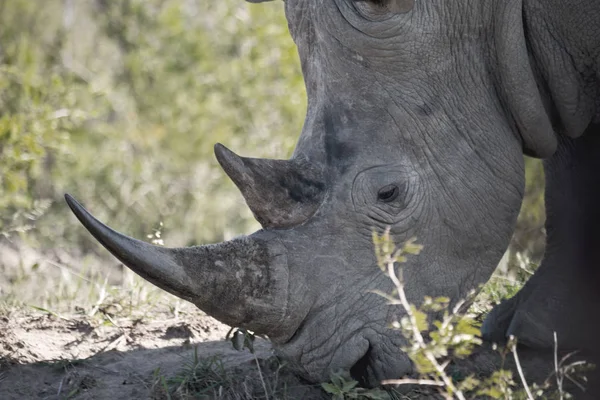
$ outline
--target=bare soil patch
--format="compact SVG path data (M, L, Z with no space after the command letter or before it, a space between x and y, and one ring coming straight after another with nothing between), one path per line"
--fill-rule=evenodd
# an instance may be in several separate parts
M225 337L230 328L208 316L191 304L176 298L142 280L116 262L91 255L73 256L77 252L59 248L51 251L41 251L19 243L0 243L0 399L108 399L112 400L190 398L249 399L271 398L305 399L320 398L323 392L318 386L304 384L286 371L273 356L270 343L257 338L254 355L247 350L237 351Z
M138 321L120 319L113 324L101 324L83 316L63 317L40 313L29 314L15 313L0 318L0 398L5 399L158 399L195 397L200 398L264 398L264 389L260 377L266 380L272 393L279 392L287 398L321 398L322 392L318 387L304 386L295 378L281 371L274 360L270 344L257 338L254 355L247 350L236 351L230 342L223 340L229 328L209 317L189 319L173 319ZM197 374L215 374L214 378L207 380L200 376L194 381L181 385L182 381L189 378L194 366Z
M229 328L213 319L205 316L191 320L173 319L136 320L118 319L109 324L83 316L64 317L48 314L16 315L0 317L0 331L5 332L0 342L0 356L7 361L20 364L63 359L84 359L99 353L115 350L123 352L132 350L149 349L196 344L202 342L220 340L224 338Z
M191 304L180 300L145 282L119 264L90 256L73 257L69 251L40 252L25 246L0 244L0 399L188 399L311 399L332 398L317 385L310 385L291 374L273 355L270 343L257 338L254 352L235 350L230 342L224 340L229 328L203 313ZM512 357L508 356L505 365L497 351L485 345L468 359L449 366L453 378L462 379L472 374L484 378L503 365L517 375ZM551 376L554 362L552 353L539 354L522 348L519 353L528 382L540 382ZM435 389L406 385L392 399L435 399ZM600 391L597 387L578 398L598 399Z

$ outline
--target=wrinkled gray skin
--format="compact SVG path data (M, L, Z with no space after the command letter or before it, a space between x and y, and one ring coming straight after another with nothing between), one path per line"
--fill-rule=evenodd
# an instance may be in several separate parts
M562 346L592 348L600 319L587 312L598 307L599 242L593 235L600 221L600 139L599 84L600 58L600 1L580 0L563 6L564 0L313 0L286 0L285 7L291 33L298 47L308 94L308 114L292 160L243 159L219 144L215 148L217 159L239 188L264 229L249 236L221 244L182 249L161 249L117 234L94 219L70 196L66 200L85 226L118 258L149 281L195 304L221 321L269 335L276 349L301 375L312 381L328 380L329 371L344 367L369 385L411 372L411 363L399 349L406 341L387 324L400 314L369 289L391 290L390 282L376 266L370 232L390 226L396 244L415 235L426 250L404 265L409 301L418 302L426 295L459 298L488 279L509 243L522 199L524 187L523 153L547 159L548 254L541 268L517 297L493 311L483 327L486 338L503 341L507 334L517 334L525 344L550 348L554 329Z

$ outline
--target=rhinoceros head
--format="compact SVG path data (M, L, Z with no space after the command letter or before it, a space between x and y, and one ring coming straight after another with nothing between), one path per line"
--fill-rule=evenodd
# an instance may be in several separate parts
M327 380L330 371L344 367L366 382L401 376L411 370L411 362L400 349L406 340L388 324L402 315L370 290L391 291L391 281L376 267L371 231L389 228L396 244L415 236L426 250L403 266L408 300L418 302L426 295L459 298L488 278L507 246L523 194L523 150L542 157L555 147L539 100L526 55L519 2L507 0L497 2L434 0L286 0L286 13L292 35L298 47L308 94L308 110L304 127L291 160L271 160L240 157L220 144L214 148L218 161L239 188L263 229L246 237L214 245L174 249L158 247L118 234L92 217L72 197L66 200L86 228L111 252L134 271L159 287L191 302L223 322L270 336L276 349L300 374L313 381Z

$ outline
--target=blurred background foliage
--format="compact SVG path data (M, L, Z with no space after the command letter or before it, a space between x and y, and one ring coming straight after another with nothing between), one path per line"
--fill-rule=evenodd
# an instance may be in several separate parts
M305 115L305 92L295 47L288 33L281 1L259 7L237 0L210 2L191 0L46 0L42 3L28 0L0 0L0 156L2 160L0 187L0 231L5 236L17 234L38 246L76 245L89 250L97 247L75 222L61 198L65 191L73 194L102 219L133 236L144 237L163 222L163 240L171 246L219 241L258 228L241 196L219 168L212 154L213 145L220 141L245 156L284 158L290 156Z
M288 33L281 1L253 6L241 0L43 0L0 0L0 232L5 240L20 240L38 248L69 248L95 252L99 249L71 215L61 197L65 191L73 194L104 221L135 237L147 237L163 222L162 238L167 245L176 246L220 241L258 228L238 191L219 168L212 154L213 143L221 142L244 156L283 158L289 157L302 126L306 104L304 88L297 52ZM543 250L543 172L540 161L527 159L527 194L512 245L503 267L505 272L521 273L522 266L539 260Z

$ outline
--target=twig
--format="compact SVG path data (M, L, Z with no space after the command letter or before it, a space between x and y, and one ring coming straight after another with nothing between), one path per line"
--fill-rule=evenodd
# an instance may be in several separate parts
M412 331L413 337L421 349L426 349L425 341L418 328L418 324L415 316L406 297L403 283L396 274L394 267L394 259L392 258L387 261L388 273L397 289L399 299L409 318ZM445 372L444 368L438 363L434 355L427 351L423 351L426 358L432 365L443 381L443 385L450 389L451 393L460 400L466 400L464 394L454 385L452 381Z
M534 400L534 398L529 388L523 373L518 356L516 348L516 343L514 343L511 350L513 354L513 355L520 378L525 390L529 400ZM510 337L510 341L514 341L514 337L512 334Z
M57 393L57 396L61 396L60 395L62 391L64 380L65 380L67 376L66 375L61 379Z
M580 383L578 382L570 376L566 374L565 373L565 377L575 385L582 391L585 392L586 388ZM584 362L583 364L585 364Z
M100 291L97 302L96 303L92 309L88 312L88 316L90 317L94 316L99 309L102 304L106 299L107 297L107 293L106 289L108 281L108 277L106 277L104 281L104 283L100 288L98 284L94 284L98 287L99 287ZM110 316L109 318L110 322L117 326L119 326L114 323L114 321L110 320Z
M121 333L118 337L103 348L102 349L99 353L102 352L106 352L114 348L117 348L122 341L127 339L127 335L125 333Z
M259 364L258 357L253 352L254 357L257 367L259 374L260 379L263 386L263 388L265 392L265 399L268 400L269 400L268 392L266 384L264 379L263 376L261 368Z
M63 316L48 309L41 307L29 304L26 304L27 306L39 311L41 311L60 319L67 321L71 321L71 319Z
M54 267L58 268L71 274L79 278L80 279L92 284L96 284L94 282L78 273L74 271L69 267L63 264L59 263L47 258L44 258L43 261Z
M564 397L563 392L563 378L559 373L558 357L557 352L558 352L557 343L557 335L556 331L553 332L554 340L554 356L555 372L556 376L557 388L559 392L560 398L560 400L563 400Z
M399 385L412 384L432 386L438 386L443 387L445 384L442 382L432 380L422 379L416 379L405 378L401 379L394 379L384 380L380 383L384 384Z

